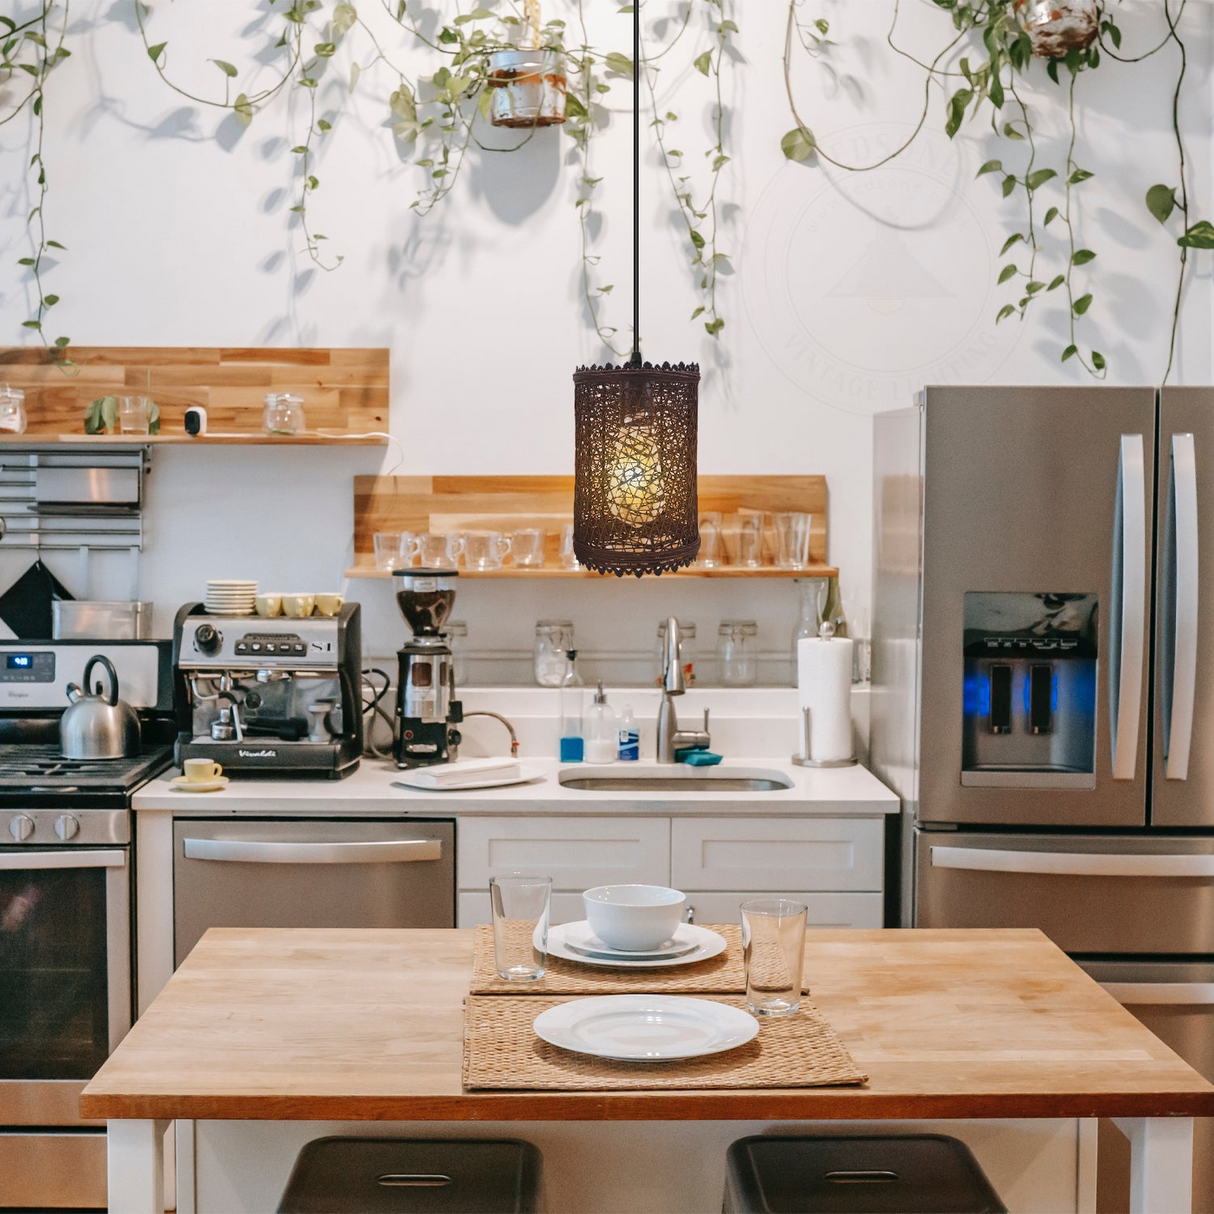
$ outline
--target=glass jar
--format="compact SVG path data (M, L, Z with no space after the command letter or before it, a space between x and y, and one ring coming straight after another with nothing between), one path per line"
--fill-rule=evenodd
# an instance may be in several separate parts
M678 620L681 645L680 651L686 686L694 685L695 679L696 638L697 634L695 622ZM655 684L661 686L663 675L666 629L666 621L664 618L657 626L657 641L655 651Z
M303 433L306 429L306 424L303 407L303 399L301 395L289 393L276 394L271 392L264 397L263 430L266 434L285 436L292 436Z
M757 623L752 620L724 620L719 624L717 653L719 665L720 681L725 686L753 686L757 677Z
M21 390L12 388L7 384L0 384L0 430L19 434L25 432L27 425L27 416L24 404L25 393Z
M469 630L465 621L452 620L447 622L441 631L442 636L451 652L455 686L467 686L469 678L467 637Z
M574 647L574 626L570 620L541 620L536 622L534 645L534 677L538 686L561 687L564 676L568 651Z

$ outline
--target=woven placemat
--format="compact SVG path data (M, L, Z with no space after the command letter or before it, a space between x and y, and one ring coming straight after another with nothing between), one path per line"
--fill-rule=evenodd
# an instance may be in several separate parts
M463 1077L465 1089L530 1090L632 1090L788 1088L863 1084L867 1080L820 1011L805 997L797 1014L761 1020L759 1036L747 1044L724 1053L670 1063L639 1063L612 1061L574 1053L544 1042L534 1033L533 1022L541 1012L569 1000L531 996L468 997L465 1006ZM745 1009L745 998L725 997L715 1001Z
M727 949L716 957L692 965L636 969L618 969L582 965L549 955L547 971L541 979L523 984L499 979L495 969L493 930L489 924L476 926L471 994L505 994L516 995L653 993L676 994L744 994L745 986L740 927L732 924L708 926L726 939Z

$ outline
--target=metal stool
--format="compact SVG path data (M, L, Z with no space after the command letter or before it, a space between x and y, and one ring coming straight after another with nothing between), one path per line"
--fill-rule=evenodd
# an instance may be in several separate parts
M932 1214L1007 1214L1005 1208L966 1144L944 1135L856 1136L828 1137L747 1137L729 1146L723 1214Z
M407 1140L384 1138L328 1137L308 1142L299 1154L278 1208L279 1214L530 1214L537 1210L541 1154L532 1144L514 1140Z

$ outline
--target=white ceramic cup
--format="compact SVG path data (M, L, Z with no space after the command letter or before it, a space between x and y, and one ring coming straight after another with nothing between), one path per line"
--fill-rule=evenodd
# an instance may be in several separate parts
M586 891L583 896L587 920L595 935L612 948L629 951L639 951L656 948L672 937L680 924L686 897L682 892L668 887L637 884L620 884L596 887Z
M192 783L204 783L209 782L222 775L223 768L219 763L207 758L191 758L183 761L182 768L186 780Z
M284 615L294 618L305 618L311 616L315 610L316 600L315 594L309 593L295 592L282 595L282 607Z
M345 601L344 596L339 593L319 593L315 596L316 602L316 609L321 616L330 617L338 615Z
M255 606L258 616L265 617L272 617L277 616L281 613L283 597L281 593L266 593L257 595L255 599Z

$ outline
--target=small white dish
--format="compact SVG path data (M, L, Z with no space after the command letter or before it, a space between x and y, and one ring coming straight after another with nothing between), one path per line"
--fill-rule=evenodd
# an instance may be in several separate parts
M676 996L633 994L585 998L564 1003L540 1013L532 1025L538 1037L551 1044L581 1054L622 1061L667 1062L724 1052L750 1042L759 1032L758 1020L743 1010L709 1000Z
M595 935L588 922L582 921L565 925L565 944L575 951L593 956L620 958L627 960L648 960L667 957L678 957L698 947L698 941L685 935L682 939L671 938L654 949L640 950L621 950L612 948Z
M655 949L671 937L682 919L686 896L679 890L656 885L621 883L595 887L585 891L583 896L586 918L595 934L611 948L620 951L645 951Z
M170 782L178 791L203 793L221 790L229 784L229 778L225 776L216 776L200 781L192 781L184 776L173 777Z
M548 955L581 964L596 967L636 969L660 968L695 964L717 956L727 948L727 942L720 934L694 924L681 924L672 938L678 943L695 940L696 948L679 956L664 956L651 959L634 959L619 955L602 957L574 950L567 942L569 928L585 927L585 920L575 924L550 925L547 944Z

